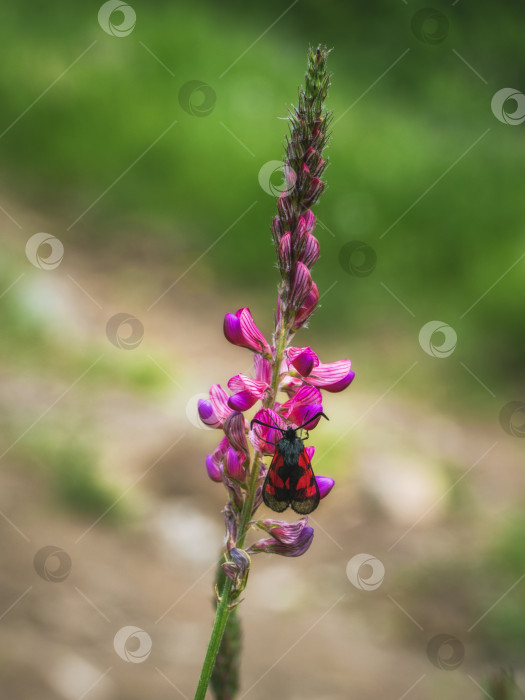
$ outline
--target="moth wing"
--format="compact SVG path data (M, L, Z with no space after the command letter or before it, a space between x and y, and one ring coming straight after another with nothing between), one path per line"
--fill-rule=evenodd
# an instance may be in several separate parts
M282 454L278 451L276 451L265 479L263 490L263 501L268 507L277 512L282 512L290 505L290 495L288 486L286 485L282 475L284 464L284 460Z
M304 515L313 512L318 506L320 499L319 490L307 451L303 450L299 456L298 461L298 466L301 471L294 491L290 495L290 501L292 509L299 514Z

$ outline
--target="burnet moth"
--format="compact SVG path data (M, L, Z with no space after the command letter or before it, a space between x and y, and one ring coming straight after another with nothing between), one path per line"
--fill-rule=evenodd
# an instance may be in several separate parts
M320 412L305 423L295 429L291 427L284 429L253 419L250 425L251 429L254 423L280 431L283 435L275 445L276 449L263 486L263 501L268 507L277 512L282 512L290 505L295 512L302 515L311 513L317 508L320 498L319 490L311 464L302 439L296 433L321 416L329 420L324 413Z

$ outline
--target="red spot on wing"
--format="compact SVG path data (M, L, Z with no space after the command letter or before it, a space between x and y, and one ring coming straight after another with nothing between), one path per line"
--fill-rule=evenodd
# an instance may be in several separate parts
M306 471L311 470L312 469L310 460L307 453L305 449L304 449L299 456L298 463L301 468Z

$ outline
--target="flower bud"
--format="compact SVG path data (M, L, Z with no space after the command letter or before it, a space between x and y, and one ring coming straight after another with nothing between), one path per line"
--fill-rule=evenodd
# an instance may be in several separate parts
M320 246L318 241L312 234L307 234L298 259L302 262L309 268L311 268L319 258L320 250Z
M229 477L236 481L243 482L246 476L246 471L243 465L243 453L238 453L231 447L229 447L224 456L223 461L223 466L224 470Z
M291 200L287 193L283 192L279 197L277 203L277 208L280 216L283 221L288 223L292 221L293 215L293 208Z
M325 184L317 177L313 177L310 186L309 190L304 200L304 204L309 207L316 203L319 198L324 190Z
M302 262L297 262L295 268L289 302L291 307L294 309L300 309L300 308L307 298L313 286L311 275L307 267Z
M272 234L274 241L275 246L277 247L284 233L284 230L282 222L279 216L275 216L272 222L271 228Z
M250 568L251 561L249 556L246 551L236 548L232 548L229 553L231 559L221 564L221 567L224 572L234 583L233 589L234 597L236 597L245 589Z
M224 432L231 446L237 450L245 454L248 454L248 445L246 437L246 423L244 417L241 412L233 411L224 423Z
M286 232L282 238L279 244L278 253L278 257L279 265L280 269L288 273L290 271L292 263L292 238L290 232Z
M293 329L297 330L303 326L314 311L317 305L319 298L319 291L316 284L312 282L312 286L310 291L303 303L297 312L295 317Z

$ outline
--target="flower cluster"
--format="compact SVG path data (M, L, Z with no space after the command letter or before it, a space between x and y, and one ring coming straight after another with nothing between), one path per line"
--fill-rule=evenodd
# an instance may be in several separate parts
M267 469L263 457L273 454L284 430L303 426L310 431L316 427L323 409L323 391L340 392L352 382L354 376L349 359L324 363L310 346L300 347L293 342L296 332L306 324L318 305L319 291L310 273L321 252L319 242L313 234L316 222L311 207L317 202L325 186L321 178L327 164L322 154L327 143L331 114L323 109L330 77L326 70L327 49L310 50L304 89L300 89L298 105L289 112L290 132L287 138L284 173L287 189L278 197L277 212L271 227L281 278L278 294L274 332L269 341L255 323L248 307L225 315L224 334L228 342L253 352L253 375L237 374L227 382L227 389L217 384L211 387L208 399L199 401L198 410L201 421L208 426L222 430L223 436L216 448L206 459L207 473L212 480L223 483L229 494L229 501L224 510L226 525L226 559L223 570L239 593L245 585L250 563L249 555L260 552L297 556L303 554L312 543L313 533L306 516L293 524L271 519L253 520L254 513L261 504L263 485ZM243 550L246 532L252 524L263 530L267 536ZM335 483L330 477L316 476L321 499L329 493ZM253 410L249 416L265 424L252 429L246 413ZM306 450L311 461L315 448L309 445Z

